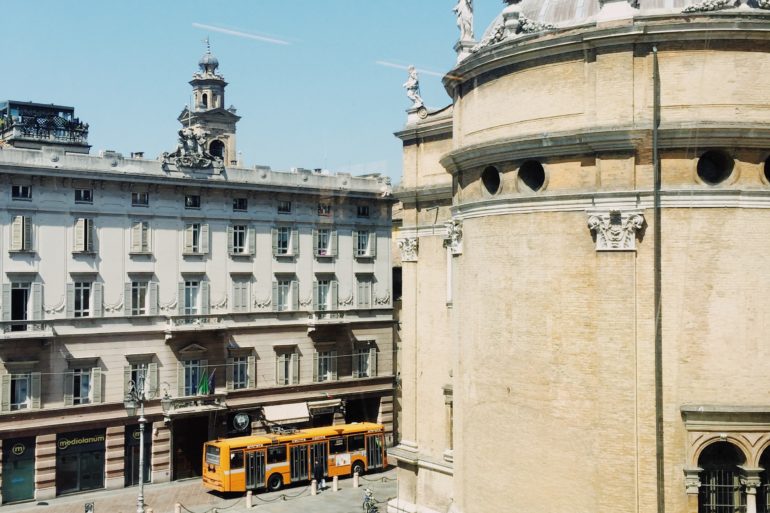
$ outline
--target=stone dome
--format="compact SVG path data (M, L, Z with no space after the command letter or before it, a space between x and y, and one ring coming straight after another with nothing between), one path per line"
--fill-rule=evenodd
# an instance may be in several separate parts
M208 50L201 58L199 61L199 66L202 72L215 73L215 72L219 65L218 59Z

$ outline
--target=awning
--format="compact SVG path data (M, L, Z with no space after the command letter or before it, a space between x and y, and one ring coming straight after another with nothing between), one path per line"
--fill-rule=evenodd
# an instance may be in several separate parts
M333 413L335 409L341 405L341 399L330 399L328 400L312 401L307 403L308 408L311 414L315 415L322 414Z
M309 421L310 417L307 403L304 402L300 403L295 403L267 406L263 407L264 416L267 421L280 424L289 424L305 422Z

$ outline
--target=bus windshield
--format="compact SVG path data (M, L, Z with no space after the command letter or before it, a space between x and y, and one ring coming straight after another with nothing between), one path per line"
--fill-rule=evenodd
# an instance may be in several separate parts
M211 464L218 465L220 462L220 448L212 445L206 445L206 463Z

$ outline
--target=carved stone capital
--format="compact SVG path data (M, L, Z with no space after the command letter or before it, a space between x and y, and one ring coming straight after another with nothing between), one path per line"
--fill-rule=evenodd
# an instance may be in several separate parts
M636 251L636 234L644 226L644 217L640 211L627 211L612 210L587 212L587 221L588 227L595 235L597 251Z
M690 468L684 468L685 480L685 486L687 494L698 494L699 488L701 484L699 477L700 471L701 473L703 469L699 467L694 467Z
M742 485L746 487L746 492L749 494L755 494L757 489L761 484L760 474L765 470L762 468L757 468L742 466L738 466L741 470L740 481Z
M462 233L462 221L453 220L444 224L446 231L445 246L450 248L452 255L461 255L463 251Z
M401 253L401 258L402 262L417 262L418 258L418 253L419 239L416 237L412 237L408 238L403 238L398 240L398 247Z

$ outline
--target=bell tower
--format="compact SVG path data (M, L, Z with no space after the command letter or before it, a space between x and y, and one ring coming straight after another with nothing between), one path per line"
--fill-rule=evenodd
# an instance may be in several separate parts
M199 126L209 133L205 150L210 154L217 157L221 157L225 166L238 164L236 148L236 125L240 118L236 113L236 109L232 106L225 108L225 90L227 83L222 75L217 72L219 65L218 59L212 54L208 37L205 41L207 48L206 52L199 61L199 71L193 74L193 78L189 83L192 87L192 105L184 108L178 119L184 127Z

